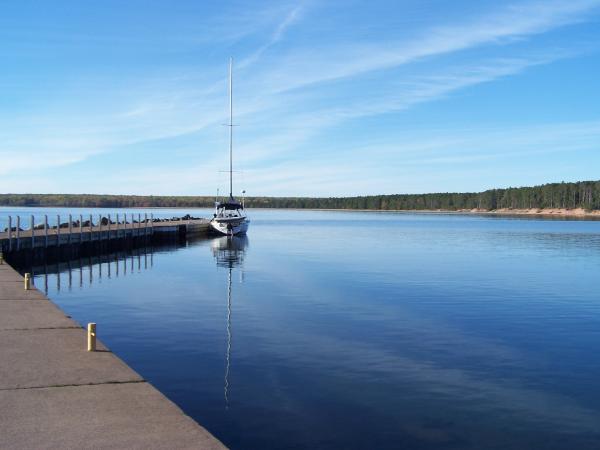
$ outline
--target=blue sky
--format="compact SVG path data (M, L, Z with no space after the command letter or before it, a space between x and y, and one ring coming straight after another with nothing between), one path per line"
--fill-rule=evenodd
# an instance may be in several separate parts
M301 195L316 196L463 191L600 178L600 0L538 1L447 1L427 0L385 1L136 1L68 2L0 1L0 192L212 195L227 188L227 127L227 66L230 55L234 58L235 123L234 138L235 192L245 188L249 195Z

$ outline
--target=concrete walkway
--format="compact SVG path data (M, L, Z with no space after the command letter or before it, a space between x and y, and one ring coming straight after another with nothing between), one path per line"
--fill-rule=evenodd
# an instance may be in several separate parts
M86 352L86 332L36 289L25 291L22 277L5 262L0 268L0 449L67 449L74 448L181 449L223 449L223 445L100 343L97 352Z

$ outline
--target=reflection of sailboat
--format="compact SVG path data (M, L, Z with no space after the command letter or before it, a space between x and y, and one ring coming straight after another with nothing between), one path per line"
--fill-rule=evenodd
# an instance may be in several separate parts
M230 364L231 348L232 340L231 317L231 274L232 270L230 267L228 270L228 281L227 304L227 337L226 360L226 366L224 382L224 395L227 409L229 405L229 378Z
M211 248L214 256L217 262L217 267L232 268L240 266L243 264L244 253L249 242L248 237L244 235L240 235L238 236L232 236L216 238L211 241Z
M248 245L248 238L244 235L240 236L231 236L214 239L211 244L211 248L217 262L217 267L222 267L228 269L227 286L227 336L226 359L226 364L224 380L224 395L227 409L229 405L229 381L232 341L232 272L234 268L241 268L243 263L245 250Z

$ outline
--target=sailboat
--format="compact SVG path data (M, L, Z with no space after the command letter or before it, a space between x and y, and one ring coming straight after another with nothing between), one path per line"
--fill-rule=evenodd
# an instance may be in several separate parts
M211 227L218 233L229 236L246 234L250 222L246 215L245 211L244 204L237 201L233 196L233 184L232 180L233 170L233 89L232 72L233 60L230 58L229 69L229 122L227 125L229 128L229 198L225 201L219 203L218 199L215 203L215 212L210 223Z

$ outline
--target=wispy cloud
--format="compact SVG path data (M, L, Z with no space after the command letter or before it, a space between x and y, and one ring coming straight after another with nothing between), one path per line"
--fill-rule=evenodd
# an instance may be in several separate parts
M389 90L374 97L357 100L353 103L346 106L320 112L320 114L312 114L312 117L319 116L317 122L324 123L338 122L344 120L373 115L378 115L406 109L418 104L439 99L459 90L472 86L493 81L505 77L517 74L531 67L551 63L568 55L557 52L551 56L543 57L534 57L526 59L509 58L486 61L470 66L461 66L447 68L444 74L423 75L414 79L407 79L401 82L391 82L388 86ZM328 122L325 117L329 118Z
M283 37L288 28L298 21L304 8L304 4L300 4L291 9L284 18L277 26L267 42L254 51L252 54L245 58L237 65L239 68L243 68L256 62L262 55L266 51L271 47L279 42Z
M501 59L485 61L473 66L460 66L447 69L444 75L427 75L388 84L384 90L376 93L370 92L368 97L362 96L348 100L344 106L325 107L277 118L278 129L273 128L267 136L256 138L249 142L241 143L239 147L241 162L246 165L255 166L282 155L292 153L303 147L308 140L331 128L352 120L406 110L418 104L434 101L438 101L459 91L475 85L491 82L503 77L512 76L537 65L547 64L570 55L566 53L556 52L549 56L542 56L525 59ZM272 124L272 116L268 113L263 119ZM320 158L327 158L324 154Z
M387 69L422 59L465 50L487 44L500 44L512 42L516 39L543 33L556 28L586 20L584 14L600 6L600 0L578 0L570 2L537 2L508 6L464 23L428 29L421 35L410 41L388 42L363 42L339 43L334 46L321 45L318 54L312 49L300 50L287 56L281 64L270 75L268 85L274 86L274 90L281 91L296 89L309 85L356 76L373 71Z

